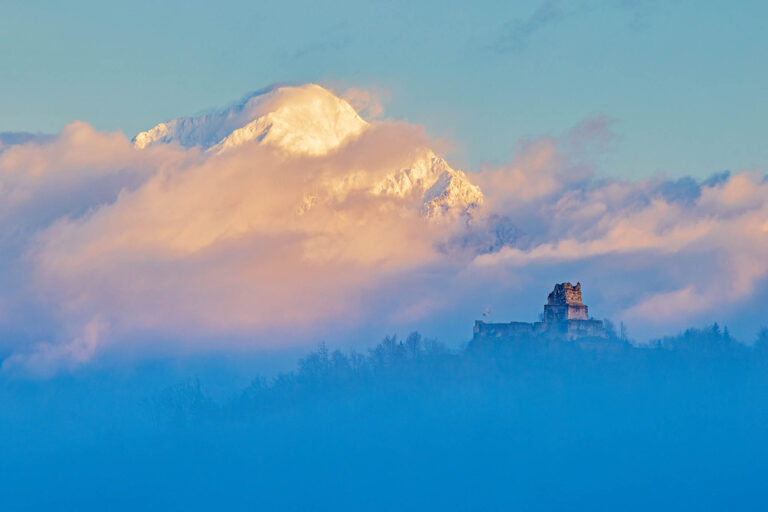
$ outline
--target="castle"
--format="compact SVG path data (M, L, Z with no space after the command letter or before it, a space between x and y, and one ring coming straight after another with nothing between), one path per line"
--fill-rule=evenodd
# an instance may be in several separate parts
M590 337L606 338L607 334L602 321L588 318L588 307L582 302L581 283L573 285L569 282L554 285L554 289L549 295L540 321L532 323L525 322L489 323L477 320L474 327L474 341L497 338L514 338L534 335L555 336L571 340Z

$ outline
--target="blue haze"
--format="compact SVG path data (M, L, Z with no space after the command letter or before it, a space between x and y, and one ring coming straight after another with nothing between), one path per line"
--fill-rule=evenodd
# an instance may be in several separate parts
M389 337L364 354L333 352L323 345L302 359L296 369L271 378L254 378L250 384L222 383L209 371L186 372L171 364L145 365L127 372L96 370L43 382L5 380L0 383L0 501L1 510L577 510L762 510L766 496L764 477L768 462L768 331L763 331L751 347L740 343L716 325L659 340L650 348L637 349L617 338L580 344L553 339L501 340L452 351L415 333L402 340Z

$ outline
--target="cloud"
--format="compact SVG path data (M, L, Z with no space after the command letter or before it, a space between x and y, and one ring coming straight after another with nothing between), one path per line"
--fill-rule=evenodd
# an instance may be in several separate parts
M660 176L635 181L594 177L595 163L614 138L612 120L602 117L591 118L564 133L523 140L508 165L467 174L486 194L484 203L435 218L425 217L424 200L440 176L460 176L430 150L433 143L420 126L384 120L365 124L343 101L317 86L260 92L268 96L212 114L170 123L159 139L140 147L120 133L101 133L84 123L74 122L53 138L31 139L0 152L0 234L3 240L0 302L4 311L15 312L33 302L52 326L48 337L21 340L7 347L3 371L41 374L75 368L103 355L164 344L169 351L253 349L316 341L319 333L342 333L372 325L417 327L425 322L470 325L475 313L490 306L500 321L513 297L543 297L554 281L582 280L593 313L625 320L641 334L682 326L748 299L768 276L768 183L759 172L725 173L704 181L687 178L672 181ZM375 100L357 90L346 96L359 107ZM234 132L242 134L224 151L215 138L231 139ZM15 313L0 317L7 326L14 323ZM193 143L199 134L206 134L205 145ZM312 123L299 122L311 111Z
M36 143L45 142L51 140L54 136L46 134L23 132L0 132L0 151L1 151L15 145L21 145L29 143Z
M340 96L351 105L362 116L367 119L375 119L380 118L384 112L383 100L390 94L380 89L376 90L356 88L352 87L345 90Z
M102 319L96 318L85 324L81 334L66 343L57 343L43 342L34 344L31 349L17 352L2 361L0 368L4 373L14 375L32 376L40 378L50 377L64 368L74 370L85 364L90 362L99 349L103 342L108 326Z
M14 145L0 153L0 256L4 253L18 256L25 251L35 234L57 220L67 218L77 218L98 207L115 201L120 194L137 188L152 175L169 167L182 168L197 157L194 151L182 152L170 147L160 147L139 153L122 133L101 133L81 121L66 126L56 137L37 138L20 145Z
M761 174L746 172L725 175L700 183L690 178L674 181L658 178L636 181L608 179L598 180L579 173L585 168L558 151L563 144L553 139L543 139L523 147L518 158L506 167L485 172L480 176L494 209L493 217L521 228L513 242L476 256L471 265L476 268L513 268L523 272L532 268L547 269L556 273L558 268L578 268L581 280L596 280L612 271L615 284L635 292L614 303L615 314L639 323L669 327L718 313L721 306L746 300L768 273L768 237L765 232L768 215L768 187ZM665 278L658 283L656 277L662 274Z
M537 6L535 10L528 17L514 20L506 25L501 36L497 40L494 46L497 52L502 53L519 50L525 47L533 35L541 30L545 27L559 20L563 15L559 1L555 0L546 0Z
M246 147L234 153L212 156L197 166L155 174L139 187L79 219L59 221L41 233L33 257L41 288L54 293L66 308L91 311L103 304L120 309L131 322L147 327L161 327L166 324L237 329L241 327L300 326L354 309L355 289L370 285L378 276L426 261L434 251L430 242L436 235L414 209L402 208L399 200L372 197L364 191L391 169L409 165L409 154L419 148L420 136L405 127L389 126L371 130L339 154L325 158L288 159L264 146ZM304 208L309 193L314 198L311 209Z
M618 2L601 0L579 1L564 2L560 0L544 0L538 4L528 16L519 17L509 21L502 25L500 32L491 46L494 51L500 54L506 54L525 50L537 34L559 23L596 12L617 10L626 18L628 27L633 30L639 30L644 28L648 25L650 15L657 10L659 3L655 0L622 0Z
M667 323L675 320L682 315L697 313L711 306L711 298L701 294L695 286L691 285L681 289L655 294L626 310L627 318L654 322Z
M324 154L310 154L297 150L286 120L296 121L293 102L306 100L300 93L271 108L273 112L291 111L288 117L271 118L270 135L283 128L287 134L272 144L267 137L258 137L221 152L170 144L154 144L140 149L121 134L100 134L81 122L68 126L53 141L5 153L0 161L5 195L19 198L13 211L43 209L38 199L55 182L58 193L47 198L49 213L31 225L30 236L21 242L30 274L27 287L72 331L99 318L110 324L110 337L125 338L132 332L152 332L169 337L203 338L257 335L252 345L262 347L284 342L265 335L279 331L298 341L309 339L319 327L359 323L376 314L375 305L364 306L361 297L374 292L379 283L395 280L442 257L437 247L447 228L424 218L421 199L431 183L418 184L414 165L430 157L429 140L420 127L394 122L375 123L359 134L357 128L341 147L329 146ZM42 344L21 359L36 367L59 358L79 360L97 352L83 349L83 341L60 340ZM382 186L400 169L409 170L395 182L412 186L401 194ZM21 357L13 356L8 364L18 366ZM346 125L337 119L331 128Z

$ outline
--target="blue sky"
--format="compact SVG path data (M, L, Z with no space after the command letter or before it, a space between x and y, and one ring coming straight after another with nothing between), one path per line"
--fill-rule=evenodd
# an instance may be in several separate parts
M10 0L0 10L0 131L56 132L73 119L84 120L100 130L121 130L130 135L164 120L224 105L273 82L320 82L337 87L358 86L386 91L386 115L425 125L430 134L448 139L455 148L450 158L458 165L474 169L510 160L520 138L561 133L587 118L602 114L613 120L614 139L601 157L602 173L626 177L655 174L704 177L719 171L765 167L768 160L768 98L767 37L763 34L768 5L763 2L620 1L422 2L172 2L23 2Z

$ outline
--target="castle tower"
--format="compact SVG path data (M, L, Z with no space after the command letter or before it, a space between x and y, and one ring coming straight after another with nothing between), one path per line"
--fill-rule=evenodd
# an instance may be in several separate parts
M473 343L489 339L511 339L546 338L556 340L579 340L587 338L609 338L602 320L589 320L587 307L582 301L581 284L572 285L569 281L555 285L554 289L548 296L541 321L532 323L514 321L507 323L487 323L479 320L475 321Z
M579 282L575 286L568 282L566 283L556 284L554 290L549 294L547 303L544 307L544 322L550 323L571 320L588 320L588 307L582 303L581 286Z

